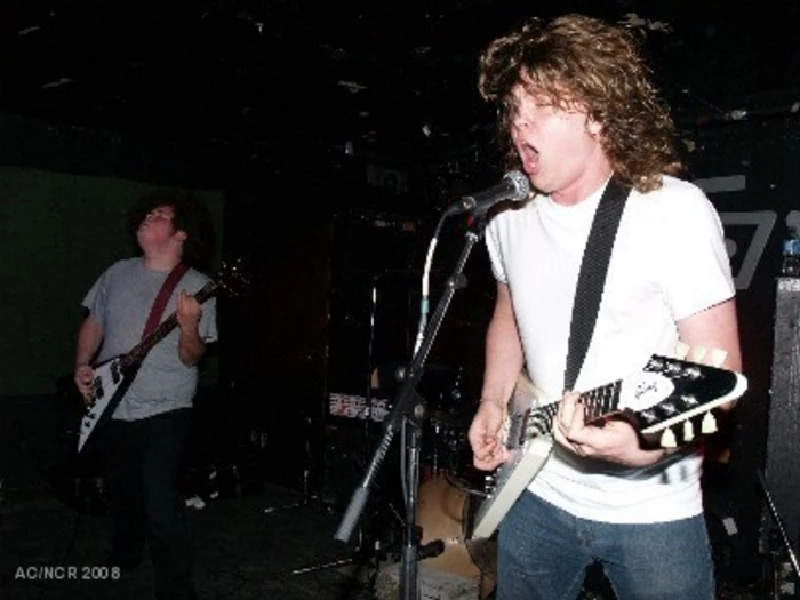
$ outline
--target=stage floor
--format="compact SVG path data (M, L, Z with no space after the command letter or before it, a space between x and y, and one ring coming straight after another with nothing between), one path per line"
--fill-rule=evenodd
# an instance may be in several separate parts
M325 506L313 504L267 513L265 508L293 503L298 499L296 493L278 488L266 488L257 494L219 498L207 502L203 509L187 508L195 549L195 578L199 600L236 598L242 600L336 600L370 598L365 592L370 566L342 566L294 575L292 571L352 558L352 546L334 540L340 516ZM72 509L45 490L20 494L7 491L0 513L0 596L6 600L59 600L63 599L142 600L153 597L150 559L119 579L100 566L109 549L110 518L105 514L82 513ZM43 569L48 566L68 569Z
M186 508L194 539L197 592L200 600L371 600L377 596L369 577L379 575L378 563L372 553L367 560L353 552L356 543L345 544L335 541L334 536L342 515L326 505L314 503L267 512L270 507L290 505L299 499L295 492L267 485L256 493L211 498L203 508ZM117 578L100 566L108 551L110 519L104 511L78 511L61 501L49 488L25 491L5 490L0 506L0 596L5 600L145 600L152 597L152 570L148 559L135 570ZM370 539L379 539L385 548L398 547L402 526L388 523L397 517L384 514L379 525L383 531ZM725 589L719 597L728 600L747 600L766 597L761 593ZM382 557L381 570L398 557L390 551ZM584 598L601 599L600 595L588 594ZM314 569L322 565L332 565L327 568Z

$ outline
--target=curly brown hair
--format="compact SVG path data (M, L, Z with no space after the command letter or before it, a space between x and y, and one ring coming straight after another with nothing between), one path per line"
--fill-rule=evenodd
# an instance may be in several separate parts
M500 144L510 166L519 166L519 160L510 141L510 126L517 109L512 96L512 89L520 83L529 92L544 96L563 108L580 107L592 119L602 125L602 144L617 177L643 193L661 187L661 174L677 175L683 170L675 146L674 125L666 105L661 101L650 78L650 72L639 51L639 42L631 31L587 16L572 14L559 17L546 24L537 18L530 19L519 30L492 42L480 57L479 89L483 98L499 104L498 134Z

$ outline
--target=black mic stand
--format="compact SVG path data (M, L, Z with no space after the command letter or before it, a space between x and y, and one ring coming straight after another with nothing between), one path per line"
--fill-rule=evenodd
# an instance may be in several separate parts
M337 541L348 542L367 502L371 488L396 433L400 430L405 444L400 458L405 468L401 468L401 472L407 516L403 534L403 546L401 554L400 597L406 600L421 600L418 578L419 542L416 524L416 506L419 477L420 425L425 416L425 401L416 393L416 387L421 377L425 361L451 301L457 290L465 287L467 281L462 271L474 246L481 238L486 225L485 210L478 215L473 215L473 221L465 236L464 248L446 285L445 290L425 330L424 336L406 371L389 413L383 423L383 434L360 483L353 494L335 536Z

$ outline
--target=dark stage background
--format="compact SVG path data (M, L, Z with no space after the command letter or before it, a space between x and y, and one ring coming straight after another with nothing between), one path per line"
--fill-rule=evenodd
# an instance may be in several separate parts
M187 469L195 474L235 464L252 489L265 481L312 492L335 504L345 504L380 433L380 425L328 414L331 393L391 401L397 389L394 370L408 362L416 334L423 262L438 215L454 199L497 182L502 174L492 150L491 111L477 101L474 70L480 47L521 18L519 3L446 0L433 7L411 2L384 12L363 1L316 9L303 3L172 3L152 19L132 3L88 2L81 13L40 2L0 11L0 40L7 60L0 62L0 458L0 480L6 490L42 487L71 476L77 408L69 383L80 299L100 268L130 252L119 236L125 209L138 194L159 185L198 191L213 209L219 233L216 264L244 257L253 280L243 296L219 299L220 340L205 363ZM740 327L750 388L716 442L707 477L709 509L721 567L731 581L757 578L760 537L770 528L755 474L773 454L800 463L793 423L769 423L770 403L791 410L796 394L772 395L776 275L786 226L800 222L798 86L797 3L779 1L729 4L624 1L609 3L569 2L549 11L580 10L626 22L644 34L658 81L675 110L686 166L721 212L738 289ZM425 437L426 461L440 445L459 448L478 392L483 362L483 337L495 290L481 243L466 264L467 286L456 294L433 348L418 392L447 429ZM433 307L463 245L465 222L451 218L441 233L431 274ZM767 479L798 543L798 501L787 470L773 465ZM389 457L385 477L394 477L395 456Z
M212 356L198 400L198 431L191 455L195 465L238 463L249 465L251 476L302 490L303 483L335 502L345 502L379 433L379 426L365 427L362 421L327 414L331 392L390 399L397 388L392 372L410 359L417 324L422 266L443 193L490 178L491 169L475 163L450 164L449 183L410 172L401 174L420 184L401 192L369 183L370 164L355 159L327 170L326 176L310 182L298 168L270 179L269 189L225 190L221 234L225 242L220 259L245 258L253 279L244 296L220 300L220 325L223 335ZM770 113L740 121L685 125L681 135L692 177L705 188L722 215L737 284L745 366L751 387L721 439L722 459L708 469L715 476L710 486L714 513L739 523L730 560L736 570L758 551L762 504L754 473L764 465L770 446L794 454L795 443L788 431L767 431L769 402L796 402L793 398L770 398L776 277L786 225L797 220L794 164L800 128L794 115ZM455 415L453 422L464 423L476 400L482 365L482 338L492 305L492 283L483 246L478 245L467 266L467 287L458 292L434 345L420 390L430 409ZM59 379L69 371L71 345L62 340L51 378L33 377L35 394L6 394L3 403L4 485L14 487L36 484L69 450L74 411L60 393ZM463 245L464 223L454 219L442 232L434 259L432 297L435 303ZM56 262L63 280L86 280L85 261L65 259L83 244L81 236L73 235ZM25 372L14 364L33 355L46 332L19 341L19 334L11 335L28 351L4 356L4 369L10 373ZM777 473L770 479L780 505L790 512L797 501ZM37 226L46 240L63 222L42 220ZM60 301L75 306L80 300L77 288L72 290ZM5 328L13 324L13 304L6 303ZM104 226L87 218L80 230ZM45 270L33 269L31 286ZM5 214L6 227L20 215ZM16 262L14 272L25 272L24 263ZM99 181L87 173L83 184ZM111 219L107 211L93 218ZM133 198L133 191L116 195Z

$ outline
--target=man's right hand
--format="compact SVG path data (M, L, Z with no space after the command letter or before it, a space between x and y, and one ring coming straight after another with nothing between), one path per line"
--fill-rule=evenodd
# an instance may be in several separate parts
M476 468L483 471L491 471L495 469L507 460L510 454L503 444L501 437L507 411L494 402L483 400L472 422L468 436L473 453L473 463Z
M94 391L92 385L94 377L94 372L92 368L87 365L76 367L74 375L74 381L87 407L91 407L94 403Z

